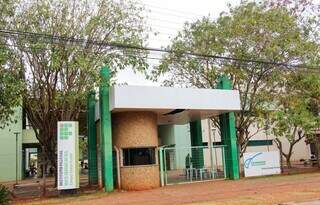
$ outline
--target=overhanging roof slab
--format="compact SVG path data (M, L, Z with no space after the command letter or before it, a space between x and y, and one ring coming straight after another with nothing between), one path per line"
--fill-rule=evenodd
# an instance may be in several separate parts
M240 110L240 101L239 92L235 90L207 89L184 88L162 87L138 86L115 86L110 88L110 112L137 111L151 111L158 114L158 124L183 124L194 120L207 118L227 112ZM170 112L177 110L176 114L170 114Z

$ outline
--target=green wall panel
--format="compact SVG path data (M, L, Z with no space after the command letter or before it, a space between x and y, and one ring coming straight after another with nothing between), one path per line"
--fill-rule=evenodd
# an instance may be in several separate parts
M20 181L22 174L22 158L21 160L22 152L22 108L16 108L13 118L17 121L14 123L12 123L4 128L5 129L0 129L0 182L11 181L16 180L16 169L19 171L17 177ZM16 143L16 138L14 132L19 132L18 138L18 142ZM18 152L18 159L17 157L18 166L16 167L16 158L17 154ZM16 144L18 145L18 151L16 151Z

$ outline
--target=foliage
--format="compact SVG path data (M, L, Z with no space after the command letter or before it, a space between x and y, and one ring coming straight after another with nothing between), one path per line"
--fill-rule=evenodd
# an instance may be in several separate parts
M79 150L82 155L82 159L80 160L88 159L88 140L84 138L79 138Z
M66 120L79 120L86 108L86 99L87 93L96 87L99 80L99 70L102 65L109 65L113 74L128 66L137 71L143 71L146 67L145 52L136 52L131 49L120 50L113 47L100 44L94 45L90 42L119 43L129 44L135 46L143 46L146 37L144 19L142 12L143 8L133 1L100 0L92 1L45 0L39 1L21 1L15 9L14 15L8 17L12 23L6 25L7 29L29 32L28 35L6 36L6 42L12 44L7 48L13 53L12 57L15 68L21 68L24 84L23 105L30 123L35 130L37 138L45 150L46 157L54 168L56 165L56 131L57 121ZM49 34L55 36L62 36L63 38L54 38L44 35L36 36L29 33ZM75 42L74 39L84 39L84 42Z
M11 117L14 112L14 108L21 105L21 100L20 95L22 90L22 86L19 80L19 73L11 67L12 65L9 60L12 54L9 50L6 49L4 45L6 43L4 38L0 36L0 128L2 128L8 124L13 120ZM0 0L1 7L0 10L0 27L6 24L6 20L5 15L12 15L12 7L4 0Z
M320 68L318 72L317 70L306 72L302 74L295 76L294 81L295 82L290 85L291 86L296 89L296 91L299 95L304 96L308 99L309 99L309 106L310 110L315 116L320 115L320 74L319 76Z
M244 1L240 6L234 7L230 7L229 11L222 13L218 19L213 20L209 17L205 17L193 23L186 23L184 29L172 40L171 45L167 48L171 53L164 55L160 66L153 70L152 77L157 80L162 74L167 78L164 84L172 86L177 85L189 87L215 88L218 76L224 73L228 75L232 81L234 89L239 90L241 101L241 111L236 113L235 112L238 143L240 150L240 156L245 151L248 141L258 132L250 133L249 128L252 124L257 123L259 128L263 129L262 125L272 102L273 97L277 95L277 85L280 81L280 71L287 68L283 66L279 65L260 63L251 63L243 61L233 60L226 60L219 58L213 58L209 56L221 56L239 59L247 59L286 63L290 64L305 63L308 56L308 51L314 48L314 43L311 41L306 29L301 28L296 18L284 7L269 7L264 4L250 3ZM185 53L198 53L204 55L199 58Z
M286 159L288 167L291 167L290 160L293 153L293 146L301 140L306 137L313 137L317 128L320 127L320 115L314 113L314 103L311 95L307 94L312 90L308 90L308 86L301 86L303 82L308 81L307 76L310 74L298 73L292 73L286 76L284 86L281 90L278 96L275 100L276 104L276 108L271 116L272 126L272 130L274 134L277 138L275 140L276 144L279 148L282 154ZM282 144L283 140L280 139L285 139L289 144L289 148L286 153L282 148ZM313 75L318 79L314 79L319 81L320 79L319 75ZM317 91L319 95L320 91Z
M12 122L13 120L12 116L14 112L16 107L21 105L21 94L22 88L21 83L16 79L19 79L18 75L15 72L8 69L2 68L0 64L0 128L2 128ZM0 60L1 62L1 58L7 58L0 54Z
M5 186L1 184L0 185L0 205L5 205L9 204L9 202L11 198L9 189Z

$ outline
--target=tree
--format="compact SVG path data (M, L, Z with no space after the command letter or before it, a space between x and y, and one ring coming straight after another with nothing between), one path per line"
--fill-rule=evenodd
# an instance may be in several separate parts
M306 95L301 94L298 90L306 90L306 87L296 88L298 87L293 85L297 83L296 76L292 78L288 77L286 85L280 92L276 100L276 108L271 115L272 129L273 134L276 135L275 142L281 153L285 157L287 166L289 168L291 168L291 158L293 153L293 149L295 145L307 136L310 137L314 135L316 129L319 125L320 120L319 116L314 115L312 111L314 107L310 107L312 102L311 101L312 99ZM285 139L289 143L289 147L287 151L283 149L283 140L281 139Z
M240 6L234 7L230 7L229 12L223 12L217 20L213 20L209 17L205 17L193 23L186 23L184 29L172 40L171 45L166 49L173 51L164 56L159 67L157 67L153 70L152 77L156 79L163 74L167 79L163 82L167 85L177 85L189 87L216 88L217 77L222 74L227 74L232 81L234 89L239 90L241 102L241 111L236 113L235 112L238 144L240 152L240 157L245 151L249 140L257 133L263 129L264 117L268 113L273 97L277 95L277 85L280 79L280 71L284 69L289 69L284 66L272 64L234 60L227 60L210 56L221 56L239 59L246 59L285 63L289 64L304 63L309 49L315 43L311 41L306 29L301 28L295 17L285 8L273 8L262 4L243 2ZM258 130L252 133L248 130L253 123L258 123ZM187 53L196 53L201 54L204 56L196 57Z
M144 20L142 13L143 8L133 1L98 0L94 1L45 0L41 1L22 1L15 9L15 15L10 19L12 23L5 28L24 32L24 36L11 34L6 37L8 48L14 55L16 68L21 67L24 75L22 79L24 83L23 106L26 111L28 119L35 131L37 138L44 149L44 156L57 171L57 157L56 153L57 139L57 121L70 120L78 120L80 114L86 110L86 97L88 92L94 89L99 81L98 72L101 66L105 64L110 66L113 75L121 69L130 66L135 70L142 71L146 68L145 53L129 49L120 50L114 47L97 44L92 44L93 41L122 44L128 44L136 46L142 46L146 37L145 31ZM84 39L84 41L75 41L75 39ZM46 35L37 35L33 33L40 33ZM62 36L62 38L51 36Z
M320 146L320 139L317 133L320 127L320 69L315 69L307 72L303 71L291 75L290 82L288 86L290 89L289 91L290 95L295 95L295 98L297 98L305 104L300 103L300 105L304 110L300 113L298 112L294 114L298 115L295 117L299 117L297 122L295 122L295 126L299 125L300 129L305 133L306 141L308 143L314 143L317 149L315 154L318 160L318 164L319 166L320 152L319 154ZM291 155L290 150L287 155ZM300 109L295 109L298 111ZM290 126L293 127L293 125Z
M88 159L88 141L85 139L83 138L79 140L79 152L80 152L82 157L81 160L83 161L84 159Z
M10 62L10 58L12 53L7 49L5 47L6 42L4 38L0 37L0 128L2 128L13 120L11 117L14 112L14 110L17 106L21 105L21 99L20 97L22 89L21 83L16 79L19 79L19 72L18 72L12 68L12 63ZM2 0L0 2L1 6L0 11L0 27L6 24L6 15L12 14L12 5Z
M3 68L3 66L1 66L1 61L0 64L0 128L3 128L11 122L13 122L12 115L17 107L21 105L21 94L22 88L21 83L16 79L19 79L19 74L9 69ZM7 57L1 53L1 48L0 50L0 61L5 60Z

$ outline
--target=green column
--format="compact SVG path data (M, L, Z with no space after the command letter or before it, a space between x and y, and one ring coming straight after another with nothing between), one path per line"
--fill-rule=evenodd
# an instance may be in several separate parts
M201 120L197 120L197 121L190 122L190 132L191 142L191 146L196 148L192 148L192 156L191 161L194 168L203 168L204 164L203 148L198 146L203 146L202 135Z
M88 174L89 184L92 185L98 184L98 179L97 158L97 139L96 135L95 114L95 102L96 104L95 97L95 92L93 91L89 93L87 100L87 127L88 147L88 164L89 172Z
M112 142L111 119L111 114L109 110L109 88L110 72L107 67L103 67L100 72L101 81L99 89L100 109L100 116L101 128L100 132L101 154L102 176L103 185L106 192L110 192L114 190L113 177L113 165L112 146Z
M219 115L221 136L222 144L226 145L225 150L225 160L224 158L226 170L225 171L226 173L226 177L230 179L239 179L238 153L237 141L235 123L235 117L233 111L228 113L223 114ZM232 86L230 80L226 77L228 76L221 76L218 85L218 89L222 89L231 90Z

